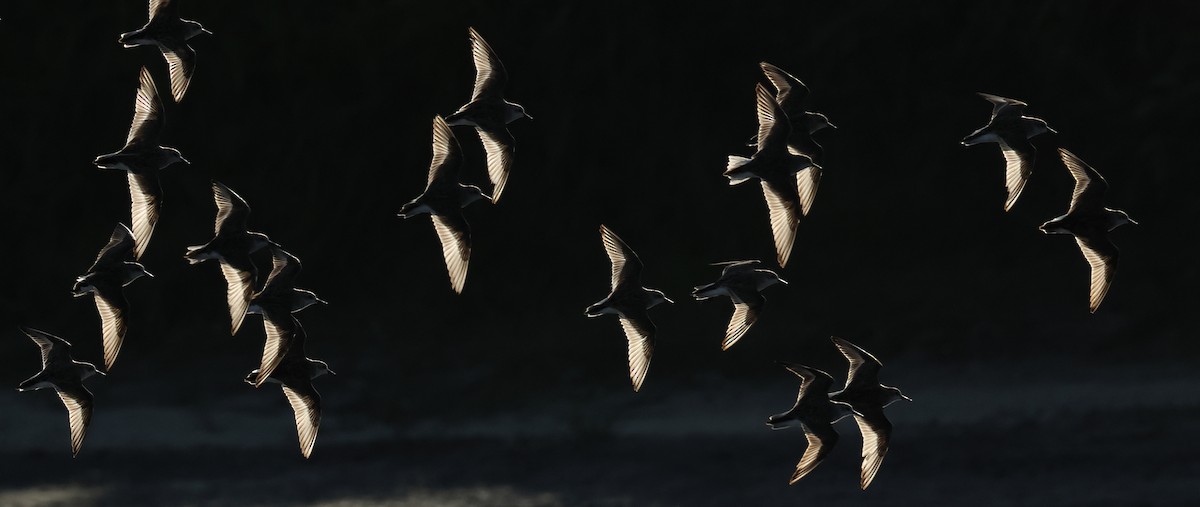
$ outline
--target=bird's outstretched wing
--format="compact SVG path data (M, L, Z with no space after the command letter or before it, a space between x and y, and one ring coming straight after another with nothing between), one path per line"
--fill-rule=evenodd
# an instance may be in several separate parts
M482 97L500 97L507 80L507 73L502 63L490 46L474 28L470 26L469 34L476 71L476 77L471 101L477 100Z
M1076 240L1079 247L1090 267L1091 273L1090 279L1089 304L1090 311L1094 313L1105 298L1111 284L1119 256L1119 252L1115 245L1106 237L1102 236L1092 237L1086 237L1076 236Z
M127 138L126 147L142 145L156 145L163 125L163 107L151 74L146 68L142 67L139 76L139 87L135 99L135 107L133 119Z
M630 378L635 392L639 391L645 379L653 355L655 326L646 314L639 315L621 315L620 322L628 342L628 357Z
M640 276L642 264L636 253L607 226L601 225L602 241L611 263L611 286L614 290L625 283L636 283Z
M1103 176L1071 152L1063 148L1059 148L1060 157L1064 164L1075 180L1075 185L1068 214L1072 214L1080 210L1094 211L1103 209L1103 198L1108 189L1108 184Z

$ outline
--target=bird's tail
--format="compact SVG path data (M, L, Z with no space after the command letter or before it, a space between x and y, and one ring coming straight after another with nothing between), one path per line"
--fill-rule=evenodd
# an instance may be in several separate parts
M716 283L711 283L706 285L695 287L695 288L692 294L695 299L702 300L714 297L719 295L714 291L718 288Z
M458 111L449 115L444 118L445 122L450 126L467 126L474 125L469 121L464 119L461 111Z
M980 129L965 137L960 143L965 146L970 146L984 142L980 139L984 136L984 129Z
M417 204L415 200L414 201L404 204L398 212L398 216L402 218L408 218L414 215L413 211Z
M751 162L751 159L745 157L734 155L729 155L728 158L727 168L724 175L730 179L730 185L736 185L750 179L751 175L745 166Z
M206 245L198 245L196 246L188 246L185 256L189 264L198 264L208 259Z
M589 306L585 310L585 315L589 317L598 317L603 314L602 310L606 307L607 299L604 300Z
M116 152L112 153L97 156L94 161L94 165L101 169L114 170L123 170L117 163L120 152Z
M24 381L18 386L17 390L22 391L35 390L40 388L34 386L40 382L41 382L41 373L40 373Z
M795 425L796 421L795 419L784 419L784 414L776 414L778 415L773 415L768 418L767 425L773 430L784 429Z

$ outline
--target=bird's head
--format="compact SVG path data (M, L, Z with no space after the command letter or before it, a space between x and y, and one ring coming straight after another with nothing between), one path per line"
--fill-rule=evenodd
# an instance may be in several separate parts
M163 155L166 161L164 167L178 163L182 163L186 165L190 165L190 162L182 156L180 152L176 149L171 147L160 147Z
M311 291L303 289L294 289L293 294L297 301L297 307L296 311L302 310L315 304L328 305L327 302L319 298L316 294Z
M98 369L96 366L90 363L82 363L83 367L82 371L81 380L86 379L95 375L106 376L106 374Z
M800 154L796 156L798 156L801 161L800 166L801 170L812 168L818 171L822 171L822 167L816 163L810 155L806 154Z
M1030 137L1046 133L1057 135L1057 131L1050 127L1047 122L1038 118L1032 130Z
M186 40L201 34L212 35L212 32L206 29L198 22L190 20L181 20L186 27L185 36Z
M1112 230L1122 225L1128 224L1135 225L1140 225L1136 221L1129 217L1129 216L1126 212L1119 210L1113 210L1109 209L1108 211L1109 223L1108 230Z
M899 388L888 386L881 386L885 392L885 398L883 406L891 405L889 404L902 400L912 402L913 399L903 394Z
M532 120L531 116L527 114L523 106L509 102L509 110L507 113L506 123L509 122L524 118Z
M262 233L256 232L248 232L250 252L252 253L267 247L273 246L277 248L281 246L269 239L269 237Z
M836 130L838 127L830 122L826 115L818 112L805 112L801 119L804 128L810 133L815 133L821 130L828 128Z
M147 271L143 265L137 262L129 261L124 262L124 277L125 275L124 286L142 277L147 277L154 278L153 274Z
M479 200L484 200L493 201L492 197L487 195L478 187L474 185L462 185L465 192L462 204L463 206Z
M316 378L326 374L333 375L338 375L330 369L328 365L325 361L317 360L310 360L313 364L314 368L314 372L311 378Z
M646 289L650 295L650 302L648 307L651 308L665 302L672 304L675 302L668 298L667 298L663 292L659 290L655 289Z

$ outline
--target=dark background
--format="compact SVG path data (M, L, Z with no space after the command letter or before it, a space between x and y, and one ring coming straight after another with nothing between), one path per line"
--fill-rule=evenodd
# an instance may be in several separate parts
M94 156L121 148L128 128L140 65L149 66L167 100L164 141L193 162L162 171L163 215L142 263L157 276L129 286L130 330L112 375L88 381L96 397L96 414L80 457L70 459L64 412L56 396L0 390L0 504L641 505L1106 505L1194 505L1200 498L1195 430L1200 424L1200 373L1196 372L1194 229L1200 75L1198 9L1189 2L772 2L679 8L604 2L185 2L181 12L215 33L193 39L199 67L183 104L170 103L165 61L153 48L122 49L116 37L145 23L145 3L8 1L0 8L0 205L5 273L0 318L0 384L15 385L38 370L38 352L16 326L35 326L72 340L76 359L101 363L99 320L90 299L72 299L68 290L129 211L125 177L93 167ZM812 213L802 221L783 287L770 288L760 323L730 352L718 350L731 305L726 301L692 302L689 290L718 276L710 261L774 257L765 204L756 185L728 188L723 165L756 130L753 92L761 61L774 62L813 89L808 108L826 113L839 129L822 134L826 171ZM290 411L275 386L256 391L239 381L258 361L263 335L257 316L230 338L222 277L214 263L188 267L182 253L212 237L212 178L237 190L254 208L249 222L305 261L301 283L332 303L299 314L309 333L308 356L327 360L338 375L316 381L327 405L313 459L298 456ZM452 293L429 219L401 220L394 213L423 188L430 156L430 120L466 102L474 75L466 27L479 28L510 71L507 95L535 118L509 125L518 142L516 164L502 201L469 206L474 253L464 295ZM831 333L860 343L887 364L882 378L917 399L888 409L897 427L891 452L871 490L857 491L858 435L853 423L838 423L843 439L826 464L794 487L785 483L805 444L801 431L768 432L761 422L792 404L796 381L772 361L800 361L845 376ZM1053 150L1064 145L1100 171L1112 185L1107 201L1142 223L1113 233L1123 255L1111 292L1095 316L1087 313L1088 267L1072 240L1040 234L1037 225L1066 211L1073 182ZM609 269L597 231L602 222L617 231L645 261L643 282L677 301L652 311L659 330L655 359L641 394L629 390L623 337L615 318L586 319L582 309L607 294ZM994 144L965 148L958 141L986 122L991 107L975 91L1019 98L1060 133L1039 138L1036 172L1013 211L1004 214L1003 159ZM462 179L489 189L480 144L471 129L454 129L467 155Z

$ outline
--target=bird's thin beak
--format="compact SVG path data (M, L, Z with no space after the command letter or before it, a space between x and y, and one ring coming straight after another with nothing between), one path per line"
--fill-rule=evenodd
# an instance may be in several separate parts
M338 374L332 370L328 370L328 374L336 376Z
M1130 224L1135 225L1140 225L1139 222L1136 221L1131 218L1129 220Z
M213 35L213 31L212 33L210 30L202 28L202 32L208 35Z
M785 285L790 283L789 282L781 278L780 277L779 282L785 284Z
M153 278L155 277L155 275L149 272L144 270L145 275L150 277Z
M318 298L317 297L316 302L323 305L328 305L329 303L323 299Z
M664 297L665 302L672 304L674 304L674 301L669 298Z
M909 402L913 402L913 400L911 397L902 394L901 396L904 400Z
M529 113L524 113L525 118L532 120L533 120L533 117L528 114Z

